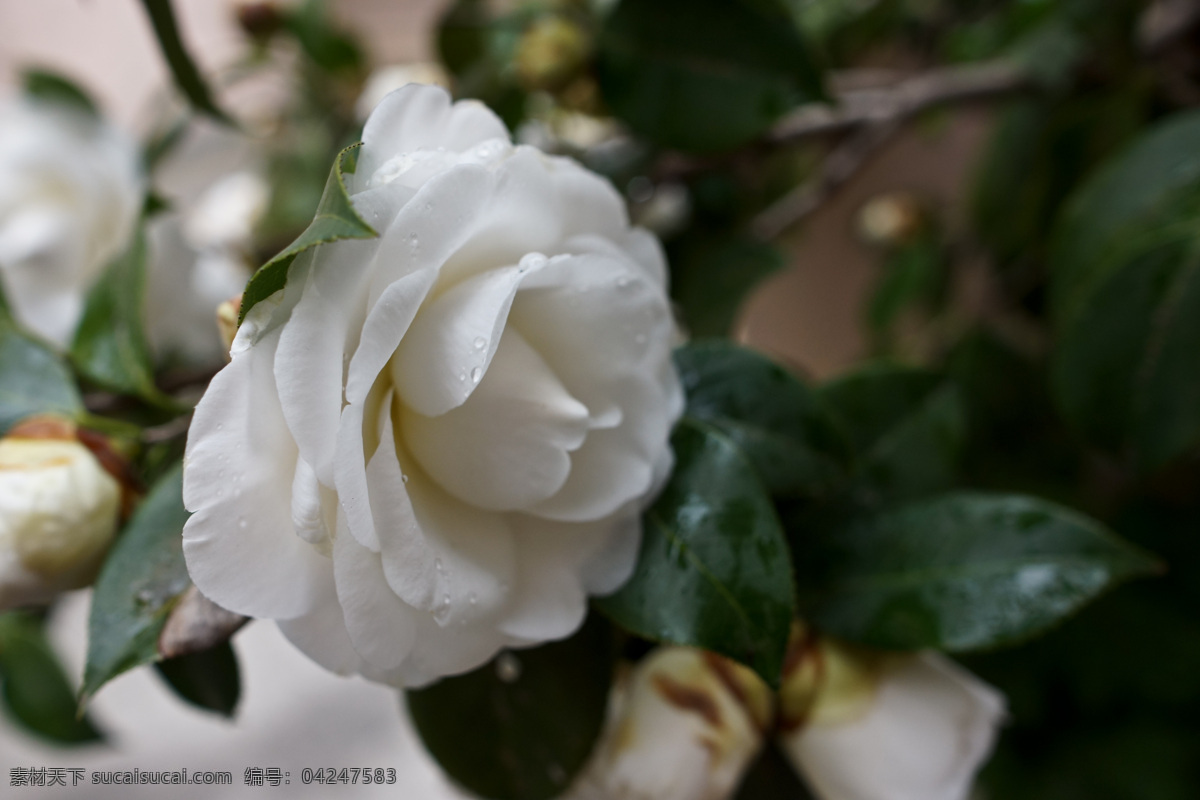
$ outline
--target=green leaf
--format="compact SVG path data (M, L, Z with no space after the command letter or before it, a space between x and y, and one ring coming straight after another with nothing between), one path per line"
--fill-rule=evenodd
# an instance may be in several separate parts
M166 60L176 84L182 91L194 108L221 122L233 125L231 118L217 106L199 70L182 41L170 0L142 0L143 6L149 18L161 51Z
M774 687L778 685L793 613L793 585L786 540L767 491L734 441L707 422L684 418L671 438L677 464L670 481L644 518L642 546L633 577L615 594L596 601L597 607L624 628L648 639L712 650L750 666Z
M83 375L105 388L121 393L135 395L156 406L176 411L178 405L155 386L151 355L143 327L143 307L145 296L146 244L143 232L139 231L127 251L113 261L90 291L71 348L72 361Z
M615 651L611 628L594 615L571 638L530 649L502 653L491 663L469 674L445 678L428 688L407 692L408 710L427 748L454 780L472 792L490 800L540 800L561 795L591 753L603 724L612 679Z
M903 312L911 308L921 308L927 311L935 310L945 295L949 275L946 254L936 236L924 235L892 252L883 264L883 272L870 298L867 308L867 321L872 331L878 335L887 332Z
M962 492L949 494L873 514L851 514L839 520L805 525L791 532L798 566L801 614L832 634L870 647L907 650L932 647L955 652L1013 644L1041 633L1117 583L1156 571L1160 565L1153 558L1120 539L1099 524L1067 508L1031 497Z
M687 397L687 414L720 430L743 451L772 495L809 495L822 493L845 476L846 444L814 393L803 382L765 357L725 340L715 339L691 343L675 351L674 357Z
M6 313L0 312L0 436L26 416L43 413L56 413L72 417L82 412L82 402L69 370L56 353L38 340L19 331L7 317Z
M616 116L656 144L684 150L708 152L734 149L763 134L780 116L801 102L823 98L820 74L809 56L809 50L785 8L776 0L622 0L606 19L599 40L598 74L603 98Z
M285 286L289 266L299 254L318 245L349 238L372 238L379 235L355 211L344 182L344 173L354 173L359 143L343 149L335 160L312 222L295 241L265 264L251 277L244 291L239 321L244 320L249 309Z
M1154 469L1200 444L1200 374L1193 355L1200 349L1200 128L1200 112L1188 112L1163 121L1111 161L1080 189L1057 227L1051 267L1052 308L1057 337L1052 364L1052 387L1059 408L1075 429L1094 442L1118 452L1129 452L1142 469Z
M284 24L315 64L327 72L353 72L365 66L363 53L355 41L336 27L325 12L325 3L321 0L306 0L295 9L284 11Z
M672 253L672 293L682 309L685 324L693 336L719 336L728 334L743 299L763 278L783 268L786 262L780 250L772 245L743 235L723 234L700 234L686 241Z
M162 476L139 507L113 547L95 584L89 621L89 639L82 694L84 700L93 695L103 684L129 669L160 660L156 642L172 608L189 583L182 547L182 528L188 517L182 501L182 464Z
M0 679L5 707L11 716L29 730L58 744L76 744L96 741L103 738L86 717L77 717L74 695L61 665L45 636L41 624L29 614L14 612L0 615Z
M231 718L240 697L240 675L235 652L227 641L210 649L160 661L155 666L158 672L178 696L197 707L216 712Z
M874 365L820 387L819 397L851 443L857 459L856 474L868 499L880 500L905 498L945 489L954 484L966 433L965 412L957 387L931 372L888 365Z
M72 81L57 73L41 69L33 68L22 71L23 92L28 95L39 100L72 108L94 118L98 118L100 114L94 101L89 94Z

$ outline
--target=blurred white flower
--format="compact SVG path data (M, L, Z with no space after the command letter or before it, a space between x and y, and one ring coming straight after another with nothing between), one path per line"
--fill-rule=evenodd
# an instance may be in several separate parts
M20 423L0 441L0 611L22 605L45 603L64 590L79 588L91 582L118 527L122 491L119 482L105 470L93 453L75 438L73 426L64 421L41 419Z
M188 568L198 588L217 604L249 616L273 618L296 645L329 669L398 685L414 685L473 669L507 646L526 646L567 636L582 624L589 594L612 592L631 574L640 539L640 512L671 469L668 434L683 408L682 390L670 357L676 331L665 288L666 272L659 244L649 233L630 227L621 198L607 182L571 161L510 144L502 122L478 102L453 103L441 89L411 85L388 96L366 123L356 172L346 178L356 209L381 237L338 241L305 252L291 266L286 288L253 308L233 343L231 363L211 382L191 425L184 472L184 502L193 513L183 533Z
M660 647L636 665L630 676L618 684L610 709L609 720L591 759L562 800L725 800L736 790L747 767L758 752L771 719L772 700L768 687L748 669L715 655L684 647Z
M147 227L150 249L145 316L147 335L156 354L193 363L217 363L226 351L216 321L217 306L241 292L252 271L246 255L254 228L265 213L271 190L261 171L256 143L242 134L197 121L192 124L183 143L167 159L157 179L157 189L169 199L171 209L151 219Z
M1003 696L941 655L930 652L911 655L868 654L826 639L810 640L802 658L793 659L781 693L782 747L820 800L964 800L968 795L976 772L991 751L1006 708Z
M142 203L143 185L138 148L131 138L105 122L74 108L22 98L0 104L0 279L15 317L26 327L62 348L69 342L81 316L85 294L105 266L129 244Z

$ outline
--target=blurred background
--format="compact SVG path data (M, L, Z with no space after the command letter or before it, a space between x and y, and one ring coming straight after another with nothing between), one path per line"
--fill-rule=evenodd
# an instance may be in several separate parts
M814 383L832 379L880 358L947 376L961 390L968 427L952 477L956 485L1031 492L1084 509L1170 563L1168 575L1121 589L1037 642L961 660L1008 695L1012 718L976 792L994 799L1173 800L1200 796L1200 465L1193 442L1146 468L1118 425L1079 423L1052 385L1057 329L1049 297L1058 222L1097 171L1157 125L1200 104L1200 4L1182 0L789 0L776 5L782 24L733 14L717 0L657 3L669 24L629 0L351 0L284 3L176 0L173 4L187 48L213 88L213 106L241 123L237 130L188 114L142 5L134 0L0 0L0 93L17 94L31 66L60 74L88 90L107 117L150 147L170 141L152 172L152 189L185 210L181 234L151 233L160 254L176 246L229 256L190 285L235 286L308 223L336 151L353 140L372 103L406 81L438 82L490 103L522 141L575 157L609 177L627 199L633 219L660 234L671 258L673 294L693 335L729 335L780 360ZM274 765L295 773L304 766L387 766L413 736L398 717L393 691L325 673L290 647L269 624L252 624L236 637L243 697L231 719L184 703L147 667L120 677L96 696L90 715L106 740L65 749L0 720L0 765L224 769ZM77 592L53 609L49 631L73 683L82 673L87 596ZM235 195L255 210L253 230L199 245L208 200ZM212 363L213 351L161 338L158 353L180 375ZM443 778L430 771L410 773L406 790L356 786L355 796L421 796ZM1097 372L1094 396L1127 394L1120 369ZM258 176L266 194L239 193L218 178L239 174ZM1110 325L1119 341L1126 323L1115 311ZM154 278L147 324L154 328ZM1200 399L1181 378L1181 396Z

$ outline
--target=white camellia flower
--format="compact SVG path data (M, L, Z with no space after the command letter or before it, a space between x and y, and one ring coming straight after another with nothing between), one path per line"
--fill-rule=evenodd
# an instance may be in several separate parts
M23 99L0 105L0 280L15 317L26 327L62 348L69 343L81 315L85 294L105 266L129 244L142 202L143 185L138 149L134 141L115 128L79 110L56 104Z
M976 771L990 752L1006 710L1003 696L944 657L932 652L909 655L868 654L829 640L810 641L803 658L793 659L780 696L784 751L821 800L966 800Z
M591 759L562 800L725 800L737 789L745 771L762 746L764 733L771 721L773 701L768 687L747 668L703 651L681 647L660 647L636 665L628 681L618 684L606 727Z
M219 605L248 616L274 619L295 644L325 667L397 685L416 685L475 668L506 646L526 646L570 635L584 620L587 595L614 591L631 573L640 541L639 513L670 471L669 431L683 408L682 390L669 355L676 336L665 288L665 263L655 238L629 225L620 196L607 182L571 161L511 144L501 120L477 102L452 103L442 89L411 85L388 96L366 122L356 172L346 179L356 209L380 237L339 241L304 252L291 266L286 287L252 309L233 344L231 363L216 377L196 409L185 458L184 501L192 514L183 535L189 573L201 591Z
M22 605L44 603L63 591L87 585L93 578L117 530L121 503L121 487L117 480L105 470L93 453L76 439L68 423L43 423L37 426L22 424L0 440L0 611Z

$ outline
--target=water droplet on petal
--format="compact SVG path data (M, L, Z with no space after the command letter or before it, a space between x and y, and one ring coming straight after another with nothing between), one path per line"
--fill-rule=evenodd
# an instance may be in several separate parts
M477 605L478 599L475 593L473 592L468 595L468 600L469 604L473 606Z
M487 345L487 340L483 337L475 337L473 344L476 350L480 350L484 349Z
M515 683L520 677L522 670L522 665L515 655L509 652L503 652L495 659L495 668L497 676L503 683Z
M243 517L239 517L238 522L238 527L243 530L247 529L248 525L248 521Z
M401 478L403 483L408 483L410 477L406 474L402 474Z
M519 271L524 272L539 268L545 265L547 261L547 257L543 254L538 252L531 252L522 257L518 263Z
M481 379L482 375L482 369L479 367L474 367L471 372L471 378L474 383L478 383Z

